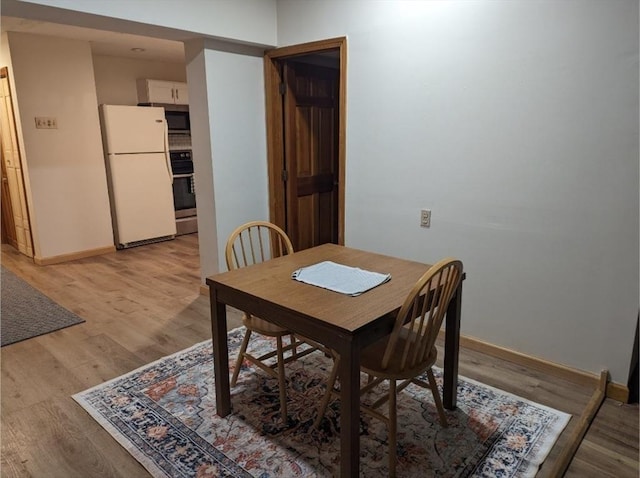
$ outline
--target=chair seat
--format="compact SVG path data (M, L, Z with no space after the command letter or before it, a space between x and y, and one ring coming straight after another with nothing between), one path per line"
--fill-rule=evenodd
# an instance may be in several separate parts
M243 317L243 324L248 329L266 336L276 337L290 334L291 332L275 324L246 313Z
M385 353L390 336L387 336L363 349L361 356L361 368L366 372L379 377L401 379L407 379L415 377L431 367L436 362L437 356L437 350L434 346L427 362L420 362L417 367L402 369L401 363L402 357L400 353L393 354L386 369L382 369L382 359ZM404 350L405 344L411 337L415 341L415 334L405 328L401 328L395 350L398 351Z

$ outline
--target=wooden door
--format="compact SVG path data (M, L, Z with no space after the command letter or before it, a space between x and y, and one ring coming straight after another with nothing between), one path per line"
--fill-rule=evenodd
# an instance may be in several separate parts
M270 50L265 55L265 82L267 121L267 147L269 182L269 200L270 220L285 230L291 239L296 251L327 242L344 244L344 221L346 146L346 38L340 37Z
M285 185L287 230L295 249L301 250L329 242L338 243L338 129L338 70L292 61L283 63L283 76L286 86L283 90L284 101Z
M3 244L6 243L18 249L18 245L11 201L11 198L8 185L8 180L2 148L0 148L1 162L1 200L1 240Z
M7 67L0 69L0 141L2 149L2 159L6 173L12 213L18 250L29 257L33 257L33 250L29 216L27 206L22 167L17 137L15 120Z

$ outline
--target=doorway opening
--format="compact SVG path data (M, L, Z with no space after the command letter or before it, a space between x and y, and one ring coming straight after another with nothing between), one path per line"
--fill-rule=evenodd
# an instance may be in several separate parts
M264 58L267 119L267 145L270 219L287 232L296 250L301 250L328 242L344 244L344 220L346 141L346 38L342 37L275 49L267 52Z

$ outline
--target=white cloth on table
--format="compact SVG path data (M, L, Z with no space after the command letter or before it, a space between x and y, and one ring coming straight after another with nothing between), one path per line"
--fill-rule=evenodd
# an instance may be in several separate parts
M354 267L347 266L329 261L325 261L316 264L298 269L292 273L292 278L298 281L348 295L353 296L357 296L390 280L392 274L385 274L369 271Z

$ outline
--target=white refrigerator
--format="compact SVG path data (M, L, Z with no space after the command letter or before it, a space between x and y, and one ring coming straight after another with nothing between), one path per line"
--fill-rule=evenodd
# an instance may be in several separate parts
M173 178L168 148L167 128L163 108L116 105L100 105L100 112L112 217L116 246L120 249L175 238L176 226L172 184Z

